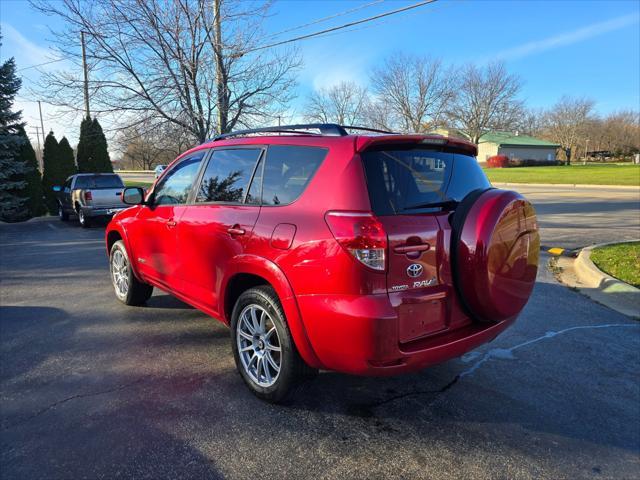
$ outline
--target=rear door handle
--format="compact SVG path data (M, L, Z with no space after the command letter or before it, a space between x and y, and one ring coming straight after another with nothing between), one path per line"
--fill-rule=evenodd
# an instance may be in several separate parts
M166 224L168 228L172 228L176 226L177 224L177 222L171 219L167 221Z
M232 227L228 228L227 232L231 235L234 236L244 235L245 234L245 230L241 228L240 227L239 225L235 225Z
M416 252L422 252L427 251L431 248L430 244L426 243L424 244L410 245L406 245L398 246L394 248L394 252L400 254L404 254Z

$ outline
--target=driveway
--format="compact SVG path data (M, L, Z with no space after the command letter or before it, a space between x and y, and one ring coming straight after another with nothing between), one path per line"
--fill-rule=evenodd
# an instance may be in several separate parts
M326 372L301 387L289 405L267 405L250 394L235 371L226 327L157 290L146 307L127 307L116 301L109 282L101 228L83 229L48 218L17 225L0 225L1 308L0 313L0 477L10 479L159 478L446 478L640 478L640 324L595 303L557 283L545 268L541 268L534 294L518 322L493 342L463 357L412 375L390 378L361 378ZM578 239L578 233L558 225L563 234L542 232L550 238ZM548 201L549 215L572 216L556 202ZM544 228L562 221L541 216Z

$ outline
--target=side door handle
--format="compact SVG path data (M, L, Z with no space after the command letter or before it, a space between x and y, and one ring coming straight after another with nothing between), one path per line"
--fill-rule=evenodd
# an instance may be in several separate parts
M245 234L245 230L241 228L240 227L240 226L236 224L237 225L231 226L233 227L228 228L227 232L232 236L238 236L243 235Z
M166 226L169 228L172 228L176 226L177 224L177 222L172 219L170 219L166 222Z

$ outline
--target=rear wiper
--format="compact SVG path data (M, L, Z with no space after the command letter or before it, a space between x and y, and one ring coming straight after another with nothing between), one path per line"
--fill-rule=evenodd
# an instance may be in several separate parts
M460 202L453 200L444 200L446 201L434 202L430 202L415 204L403 207L402 211L403 210L408 210L426 208L441 208L454 209Z

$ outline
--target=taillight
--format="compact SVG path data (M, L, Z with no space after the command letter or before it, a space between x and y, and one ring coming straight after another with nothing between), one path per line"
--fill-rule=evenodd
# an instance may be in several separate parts
M386 267L385 262L387 246L387 236L381 223L374 215L368 213L341 211L331 211L326 213L325 220L335 238L341 246L359 261L368 267L378 271L384 271Z
M92 199L92 192L90 191L85 191L84 193L84 197L85 201L91 201Z

